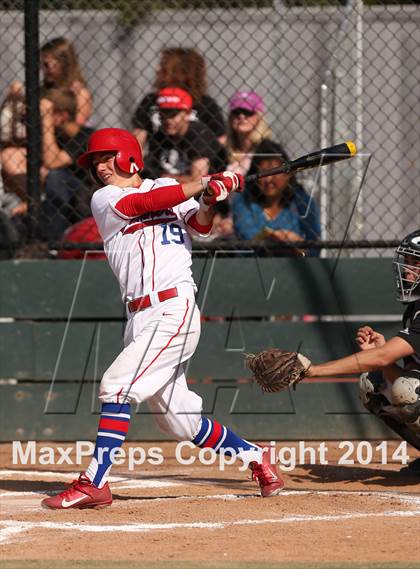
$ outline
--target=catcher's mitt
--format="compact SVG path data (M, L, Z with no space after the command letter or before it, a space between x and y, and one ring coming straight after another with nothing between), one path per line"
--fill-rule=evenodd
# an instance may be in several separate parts
M256 354L249 354L245 356L245 364L254 373L254 379L265 392L277 392L285 390L291 385L295 388L297 383L304 379L311 365L311 361L300 353L284 351L277 349L269 349Z

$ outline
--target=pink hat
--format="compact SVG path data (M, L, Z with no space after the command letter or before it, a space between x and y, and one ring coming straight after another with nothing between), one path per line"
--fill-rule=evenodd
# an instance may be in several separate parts
M237 91L229 101L229 111L231 112L237 109L243 109L254 112L264 112L265 106L263 99L256 92L252 91Z
M193 105L193 101L191 95L186 91L180 88L176 87L168 87L160 90L158 94L157 101L159 108L164 109L168 109L191 110Z

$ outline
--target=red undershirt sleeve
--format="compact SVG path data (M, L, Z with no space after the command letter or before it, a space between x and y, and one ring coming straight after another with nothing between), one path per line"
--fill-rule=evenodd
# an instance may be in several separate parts
M160 188L144 193L137 192L128 194L124 196L114 204L110 204L113 209L120 217L128 219L136 217L147 212L156 211L169 208L178 205L186 200L182 185L178 184Z
M213 225L213 221L207 225L203 225L198 222L196 216L196 212L190 216L187 220L186 223L199 234L206 235L210 233Z

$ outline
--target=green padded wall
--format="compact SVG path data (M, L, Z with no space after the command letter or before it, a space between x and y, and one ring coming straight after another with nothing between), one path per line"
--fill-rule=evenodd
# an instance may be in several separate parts
M241 316L268 316L274 314L313 314L317 315L372 314L399 314L402 308L395 300L391 262L385 259L342 259L337 262L332 259L318 259L258 258L245 253L233 257L219 256L194 259L193 272L199 288L198 301L204 314L211 316L228 316L236 312ZM52 318L68 318L69 314L74 318L122 318L123 312L120 295L116 280L105 261L2 261L0 265L0 317L41 319Z
M189 387L202 396L204 403L203 412L228 425L246 438L254 440L315 440L388 439L394 437L383 424L361 407L355 395L357 386L355 382L343 383L310 382L301 384L295 392L271 395L263 395L252 383L239 384L231 380L222 380L209 383L192 383ZM18 386L12 385L1 386L3 394L0 404L2 427L2 440L55 440L60 441L95 440L99 415L99 408L96 397L97 384L89 383L80 384L62 383L55 385L53 395L49 393L48 383L24 383ZM146 405L142 405L130 426L129 440L161 440L167 438L156 428L153 418L149 413ZM45 405L49 396L52 401L44 413Z
M391 262L385 259L302 259L259 258L244 252L237 255L200 256L194 259L193 272L199 289L197 297L203 316L201 341L187 369L190 387L204 397L204 412L214 416L253 439L293 439L382 438L392 436L376 418L365 412L358 402L356 378L310 381L300 385L296 392L263 396L251 382L243 364L243 353L257 351L270 346L302 350L317 362L338 357L355 350L354 335L359 325L367 322L363 315L375 316L375 327L388 336L399 330L398 316L403 308L394 298ZM97 425L97 387L103 372L121 350L124 325L124 312L117 283L105 261L5 261L0 264L0 323L1 439L73 440L94 438ZM146 405L142 406L130 431L130 438L147 440L165 438L158 432ZM323 316L317 322L303 315Z
M123 348L122 335L123 325L119 322L72 322L68 324L61 322L2 322L0 326L0 378L49 382L54 378L61 381L98 380ZM279 347L292 350L300 349L313 359L320 361L341 357L356 349L354 339L357 328L365 322L261 322L235 321L231 322L203 322L200 343L188 367L189 377L236 378L244 377L243 353L259 351L268 347ZM376 328L388 337L398 331L398 322L378 323Z

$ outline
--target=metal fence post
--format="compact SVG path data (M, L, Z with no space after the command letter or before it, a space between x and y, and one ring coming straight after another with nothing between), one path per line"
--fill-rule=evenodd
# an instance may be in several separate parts
M24 14L25 36L25 80L27 143L27 182L28 212L30 220L29 229L30 237L36 237L40 218L40 169L42 161L41 150L41 128L39 104L39 0L25 0Z

